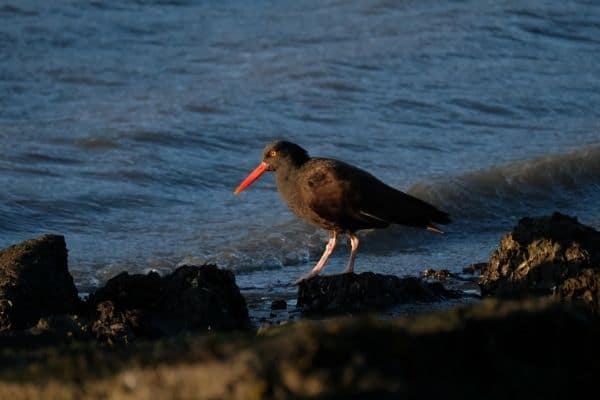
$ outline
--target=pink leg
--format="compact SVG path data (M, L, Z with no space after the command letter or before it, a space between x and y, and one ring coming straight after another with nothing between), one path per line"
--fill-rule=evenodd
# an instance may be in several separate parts
M351 247L351 252L349 261L346 269L343 273L353 273L354 269L354 264L359 244L359 240L357 236L353 233L349 233L348 235L350 239Z
M336 246L337 242L337 234L333 230L331 236L320 259L310 272L304 275L295 282L296 284L303 280L307 279L314 276L318 275L325 265L328 259L333 252Z

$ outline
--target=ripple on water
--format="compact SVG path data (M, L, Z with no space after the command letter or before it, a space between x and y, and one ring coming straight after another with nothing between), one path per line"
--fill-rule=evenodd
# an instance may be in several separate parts
M231 191L259 160L264 144L283 137L303 145L311 154L335 157L359 165L391 184L411 188L412 192L451 211L457 220L442 238L400 229L369 234L359 258L362 265L394 273L418 271L423 262L458 264L486 254L519 215L550 211L554 206L596 222L600 171L591 144L597 144L600 115L600 9L592 2L544 1L544 8L533 2L371 2L365 3L329 1L300 6L291 2L103 1L54 3L24 0L0 5L0 51L3 55L0 82L0 241L13 242L50 230L65 234L79 282L93 282L93 271L168 269L184 258L216 261L263 282L291 279L321 254L326 234L297 222L276 194L272 174L264 177L242 196L234 197ZM348 249L340 245L331 271L342 270Z

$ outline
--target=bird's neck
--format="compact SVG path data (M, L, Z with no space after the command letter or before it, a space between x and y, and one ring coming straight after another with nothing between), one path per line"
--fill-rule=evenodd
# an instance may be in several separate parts
M295 188L297 184L299 171L301 166L289 165L279 169L276 172L276 183L278 190L282 196L285 201L289 203L289 201L297 192Z

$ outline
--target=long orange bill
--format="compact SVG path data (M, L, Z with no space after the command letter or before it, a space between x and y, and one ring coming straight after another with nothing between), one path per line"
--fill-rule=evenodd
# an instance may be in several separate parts
M261 162L240 184L235 190L233 194L237 195L248 187L255 181L267 170L268 166L265 162Z

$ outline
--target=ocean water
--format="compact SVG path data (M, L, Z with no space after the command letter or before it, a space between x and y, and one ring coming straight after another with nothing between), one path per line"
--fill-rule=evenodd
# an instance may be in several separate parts
M386 182L434 204L452 214L454 221L443 235L401 227L364 233L355 269L414 276L425 268L446 268L457 271L469 263L487 260L502 236L522 217L559 211L578 217L582 222L600 228L600 3L595 1L276 1L18 1L0 2L0 248L48 232L64 234L69 248L70 268L80 289L89 291L120 271L141 272L155 269L164 274L184 262L213 262L233 270L244 290L260 293L276 292L313 266L323 249L328 235L296 219L278 197L272 176L266 176L238 197L231 192L259 161L264 145L274 139L287 139L302 145L313 155L338 158L364 168ZM323 273L337 273L344 268L349 252L343 241Z

